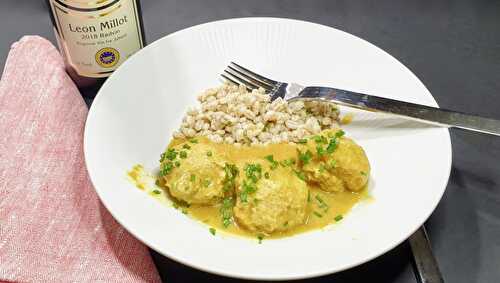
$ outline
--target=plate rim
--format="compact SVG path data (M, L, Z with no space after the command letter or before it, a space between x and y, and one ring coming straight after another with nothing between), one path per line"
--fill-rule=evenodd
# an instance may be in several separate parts
M444 136L447 150L444 154L448 156L446 163L448 169L446 173L447 177L443 178L444 182L440 187L443 187L442 192L430 211L423 219L421 223L410 232L408 236L387 246L382 252L376 252L365 257L358 261L334 270L326 268L323 270L312 272L304 271L299 274L293 274L289 276L266 276L265 274L256 276L237 274L220 270L207 268L202 265L193 263L163 251L158 247L153 244L147 242L139 233L135 233L113 213L101 196L98 187L91 174L92 169L87 166L89 157L88 142L88 134L91 122L94 118L96 105L99 105L103 95L100 95L103 89L105 89L111 79L121 73L122 67L127 65L134 60L134 55L120 66L103 84L97 94L89 110L86 120L84 130L83 145L84 157L87 173L95 191L101 203L119 224L129 233L143 244L164 256L174 261L198 270L227 277L251 280L268 280L279 281L304 279L318 277L341 272L366 263L385 254L399 245L403 242L424 224L436 209L442 199L447 187L451 173L453 156L450 132L447 128L441 128L442 132ZM179 34L196 30L205 26L216 25L225 23L252 22L292 22L319 27L325 29L332 29L356 40L359 40L383 53L402 66L405 71L416 79L428 93L430 101L429 106L440 107L432 94L418 77L405 65L395 57L376 45L362 38L334 27L308 21L283 17L241 17L239 18L231 18L207 22L187 27L161 37L152 42L136 53L137 54L153 48L161 42L173 37Z

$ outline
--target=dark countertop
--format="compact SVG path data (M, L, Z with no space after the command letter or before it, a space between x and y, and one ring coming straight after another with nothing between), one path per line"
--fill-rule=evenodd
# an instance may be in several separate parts
M256 0L252 1L210 0L157 1L145 0L142 3L147 41L151 42L167 34L189 26L209 21L233 17L266 16L294 18L325 24L348 32L367 40L383 49L405 64L420 78L437 100L440 106L500 119L500 32L500 1L487 0L467 1L438 0L434 1L347 1L318 0L300 1ZM500 138L452 130L453 166L450 180L445 194L440 204L427 222L427 229L438 261L446 282L500 282L500 162ZM0 66L3 66L10 44L24 34L36 34L44 36L54 42L54 37L44 2L39 0L1 0L0 5ZM411 265L409 246L405 243L388 253L364 265L335 275L314 279L306 282L416 282ZM238 282L232 279L219 277L194 270L153 253L154 259L165 282L191 282L197 280L208 282Z

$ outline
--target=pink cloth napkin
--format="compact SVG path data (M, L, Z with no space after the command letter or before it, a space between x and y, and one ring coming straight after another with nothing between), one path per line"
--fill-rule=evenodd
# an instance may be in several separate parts
M77 89L65 72L62 58L55 48L44 38L28 36L14 44L9 54L0 85L0 281L27 282L160 282L159 276L146 247L136 240L118 224L101 204L89 180L85 166L82 148L83 132L87 109Z

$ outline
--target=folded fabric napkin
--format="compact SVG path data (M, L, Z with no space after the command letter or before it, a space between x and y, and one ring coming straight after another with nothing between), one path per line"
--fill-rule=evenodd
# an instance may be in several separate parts
M77 89L65 72L62 58L50 42L39 37L29 36L14 44L9 54L0 84L0 281L23 282L159 282L160 279L146 247L136 240L118 224L100 202L88 178L83 155L83 132L87 111L86 106Z

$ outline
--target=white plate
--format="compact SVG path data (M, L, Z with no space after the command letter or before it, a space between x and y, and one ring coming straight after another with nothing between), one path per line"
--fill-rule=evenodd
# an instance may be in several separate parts
M435 106L436 102L422 83L402 64L385 52L369 43L347 33L325 26L296 20L269 18L245 18L213 22L189 28L162 38L130 58L104 85L91 107L85 130L85 156L90 177L103 203L115 218L137 238L160 253L187 265L210 272L233 277L276 280L312 277L340 271L363 263L386 252L404 240L424 222L435 208L444 193L451 166L451 147L448 130L441 128L421 127L384 116L363 113L355 116L355 122L346 128L347 134L355 138L365 149L372 166L371 191L374 201L360 204L337 225L328 229L277 240L266 240L260 245L255 241L234 237L213 237L206 226L192 220L172 208L165 207L133 186L124 175L135 163L142 163L148 168L157 168L159 155L167 145L173 130L177 128L187 107L196 104L196 97L202 90L220 84L218 75L228 63L233 60L278 80L291 81L309 85L321 85L337 87Z

